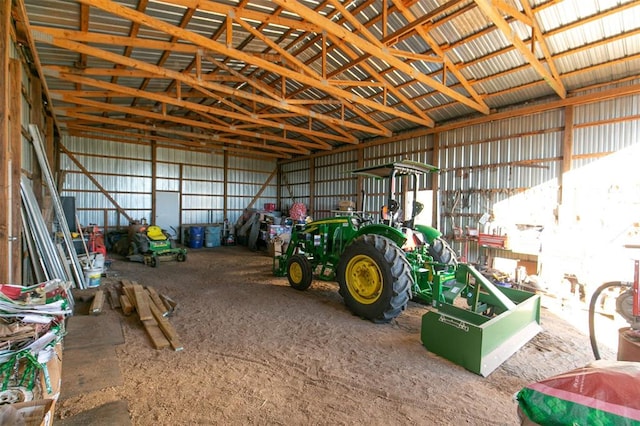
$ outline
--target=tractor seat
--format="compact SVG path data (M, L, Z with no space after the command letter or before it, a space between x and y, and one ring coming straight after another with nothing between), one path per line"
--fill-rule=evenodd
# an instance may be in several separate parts
M156 241L160 241L165 240L167 239L166 235L162 232L162 229L158 226L153 225L148 227L147 231L147 235L149 239Z

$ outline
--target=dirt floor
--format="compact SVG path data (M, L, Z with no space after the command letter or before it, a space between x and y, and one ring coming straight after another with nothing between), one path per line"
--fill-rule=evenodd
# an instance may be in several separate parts
M552 311L560 309L569 318L578 318L586 324L584 309L566 306L558 300L545 299L542 314L543 331L485 379L427 351L420 343L421 318L428 308L411 302L408 309L390 324L380 325L354 317L345 307L334 283L315 282L309 290L302 292L290 288L286 279L272 276L270 258L263 252L253 252L242 246L190 250L186 263L162 262L158 269L115 258L109 270L110 278L102 278L103 288L125 278L150 286L178 302L178 308L170 320L179 335L185 350L153 349L137 315L125 316L106 307L103 321L121 321L125 343L115 347L124 385L60 400L56 408L55 418L63 419L112 401L127 401L132 425L214 424L237 425L256 424L285 425L312 424L351 425L436 424L519 425L513 396L526 384L585 365L593 359L588 337ZM615 359L615 351L603 345L602 358Z

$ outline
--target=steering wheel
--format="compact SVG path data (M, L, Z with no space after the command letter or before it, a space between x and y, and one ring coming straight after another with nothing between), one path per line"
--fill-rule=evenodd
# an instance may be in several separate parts
M369 224L373 222L371 215L366 215L361 212L359 212L354 214L352 217L354 221L354 226L355 224L357 228L358 227Z

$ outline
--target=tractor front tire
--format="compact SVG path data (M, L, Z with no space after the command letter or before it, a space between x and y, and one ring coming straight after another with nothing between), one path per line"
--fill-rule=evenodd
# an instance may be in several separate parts
M151 256L150 262L150 266L156 268L159 266L160 262L160 260L158 256L154 254L154 255Z
M406 307L411 297L411 290L413 283L410 265L403 251L391 240L382 236L372 234L361 236L348 246L341 257L337 270L337 280L340 286L339 291L347 306L354 314L377 323L387 323L399 315Z
M311 265L308 259L304 255L296 254L291 256L287 263L287 276L290 286L297 290L303 291L309 288L313 279L313 273Z
M180 252L178 252L176 256L176 260L179 262L183 262L186 261L186 253Z

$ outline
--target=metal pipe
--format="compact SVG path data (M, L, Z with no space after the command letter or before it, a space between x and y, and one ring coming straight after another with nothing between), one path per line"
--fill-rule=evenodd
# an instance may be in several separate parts
M41 135L38 127L30 123L29 128L30 132L33 137L33 144L41 169L49 190L60 229L62 233L71 264L73 274L78 288L85 288L84 278L77 254L73 245L71 236L60 199L56 189L48 162L44 152Z

